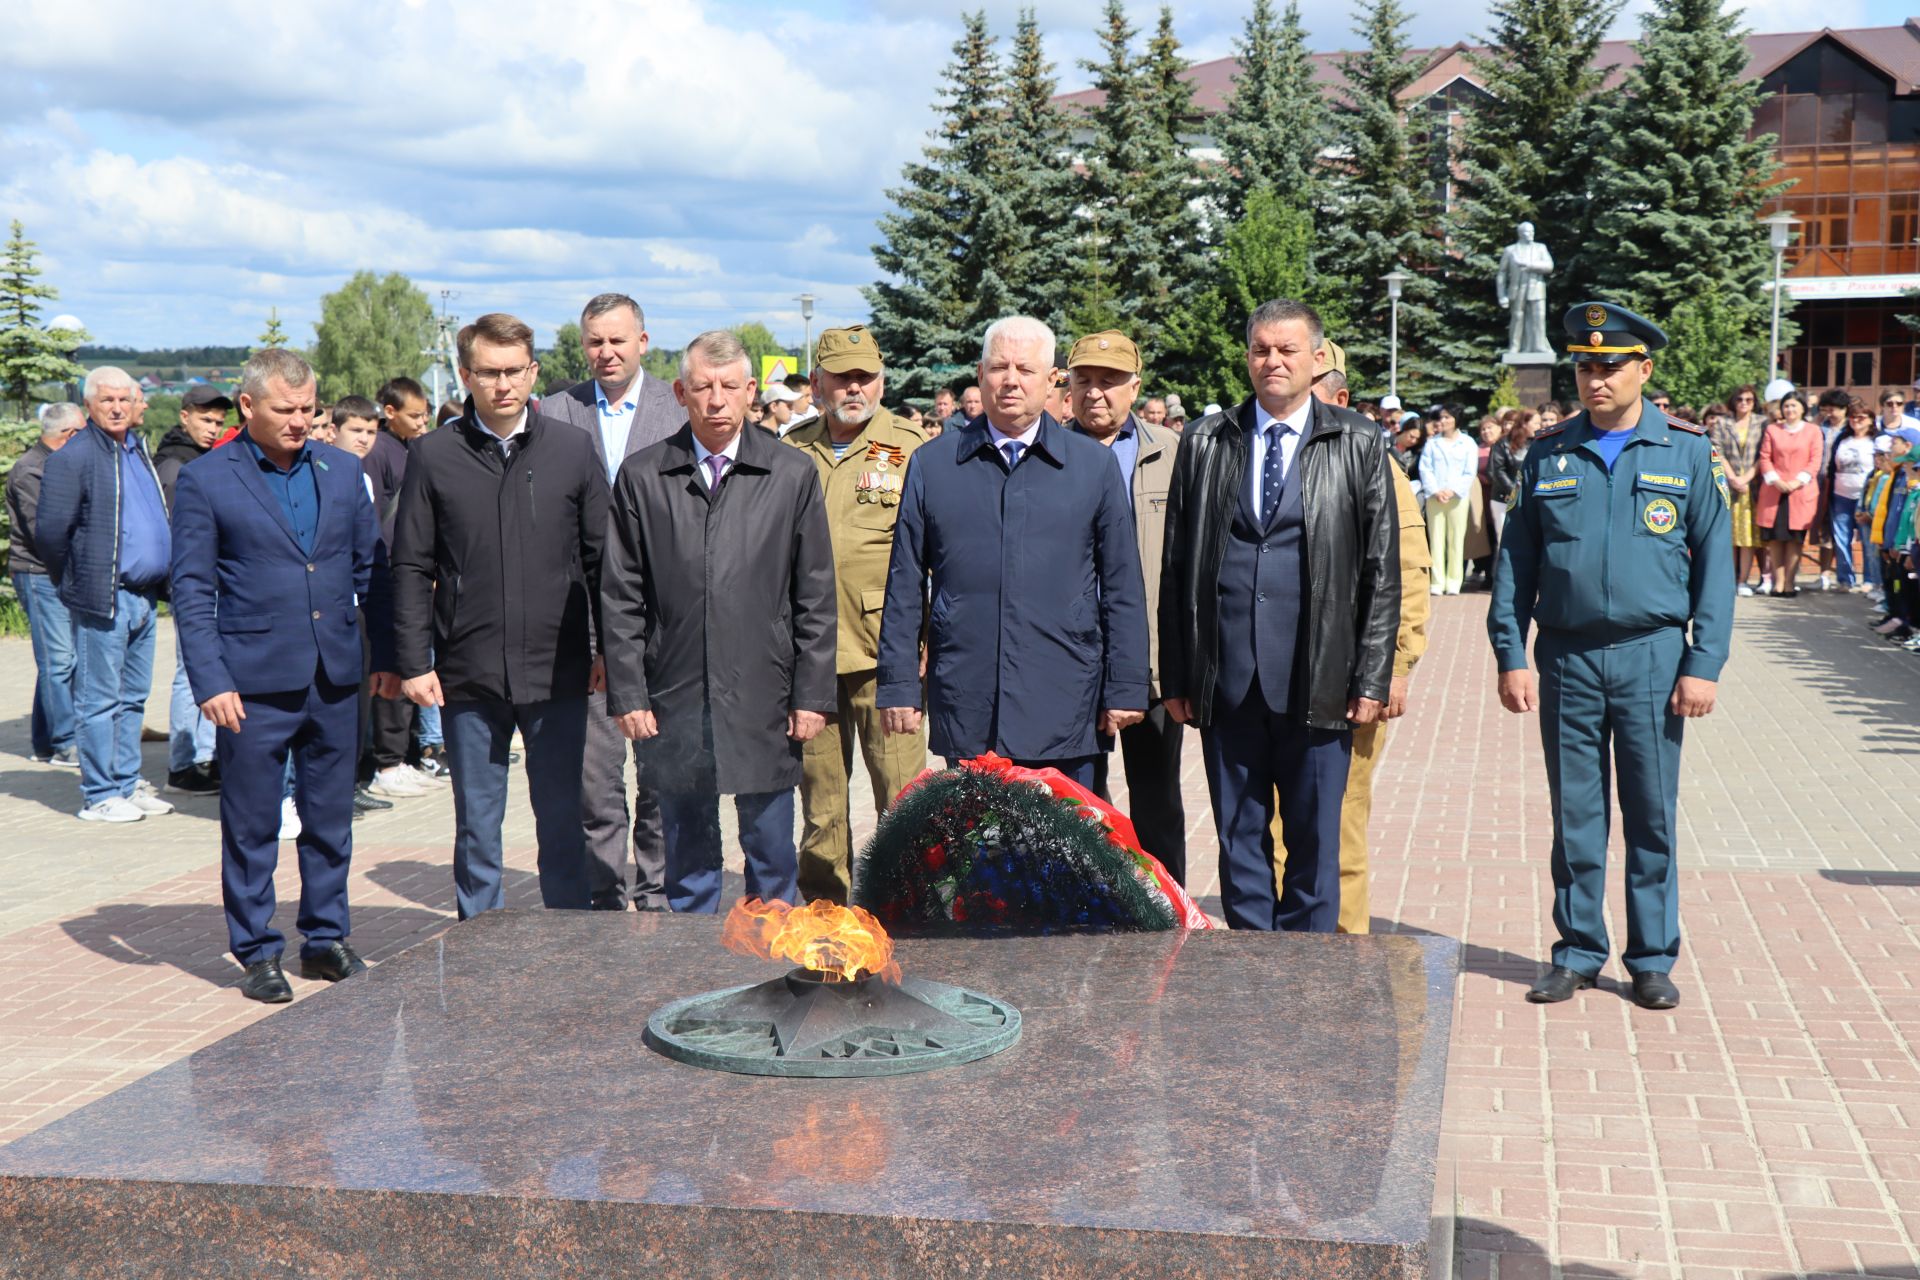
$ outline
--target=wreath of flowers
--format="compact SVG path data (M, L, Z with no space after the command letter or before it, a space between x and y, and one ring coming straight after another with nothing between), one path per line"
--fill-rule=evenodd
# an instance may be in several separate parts
M855 899L893 932L1018 931L1143 931L1209 927L1207 919L1159 862L1141 848L1129 818L1054 769L1028 770L990 754L946 770L926 772L903 790L858 858Z

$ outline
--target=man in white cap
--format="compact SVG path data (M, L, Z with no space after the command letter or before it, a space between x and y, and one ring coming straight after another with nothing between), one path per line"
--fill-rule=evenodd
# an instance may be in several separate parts
M779 382L771 382L761 390L761 400L767 410L762 425L779 436L784 437L795 419L795 405L799 397L797 393Z

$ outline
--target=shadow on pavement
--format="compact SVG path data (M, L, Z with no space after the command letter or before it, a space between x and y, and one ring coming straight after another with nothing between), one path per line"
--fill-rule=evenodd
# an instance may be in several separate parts
M1528 987L1548 968L1546 961L1496 948L1460 940L1463 948L1462 967L1464 971ZM1436 937L1453 936L1375 916L1370 920L1370 931L1375 934L1395 934ZM1625 991L1622 985L1603 977L1599 984L1599 988Z
M243 972L227 950L227 930L220 904L150 904L120 903L97 906L87 915L61 921L61 928L70 938L92 952L122 965L168 965L217 987L237 984ZM413 907L374 907L354 909L352 942L363 957L374 963L417 943L426 929L447 922L443 915ZM286 936L289 962L297 952L301 938L293 923L297 904L287 901L276 915L275 923Z
M1626 1270L1608 1263L1552 1260L1543 1245L1496 1223L1461 1216L1455 1222L1453 1272L1455 1279L1496 1275L1546 1276L1550 1273L1571 1280L1622 1280L1652 1273L1664 1274L1664 1267L1655 1266L1652 1271L1628 1265ZM1861 1274L1853 1271L1837 1272L1825 1270L1811 1272L1769 1273L1762 1268L1744 1268L1741 1273L1753 1280L1834 1280ZM1920 1265L1873 1266L1867 1274L1885 1280L1920 1280ZM1490 1268L1484 1260L1490 1255L1500 1258L1498 1269Z
M1820 878L1831 882L1856 886L1920 888L1920 872L1903 872L1868 870L1843 870L1823 869L1818 872Z
M1831 600L1803 595L1793 601L1767 601L1764 609L1741 610L1742 644L1761 646L1787 665L1838 714L1859 719L1865 727L1865 753L1920 756L1920 727L1911 714L1920 697L1920 658L1890 645L1863 625L1874 616L1854 597L1833 596Z
M391 859L368 867L365 874L372 883L392 894L449 916L456 912L451 858L444 862L430 862L414 859ZM540 905L537 873L507 867L502 876L507 905L511 907L536 907Z

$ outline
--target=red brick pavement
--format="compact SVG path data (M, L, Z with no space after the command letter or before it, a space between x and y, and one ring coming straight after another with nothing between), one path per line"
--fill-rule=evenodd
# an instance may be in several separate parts
M1782 851L1824 869L1742 869L1702 856L1683 870L1683 1007L1666 1015L1638 1010L1625 999L1617 965L1594 991L1546 1009L1520 999L1548 946L1547 818L1535 720L1498 709L1483 632L1484 595L1437 601L1433 640L1377 784L1375 928L1440 932L1467 940L1444 1121L1446 1156L1457 1164L1460 1273L1477 1280L1587 1276L1723 1280L1836 1275L1920 1276L1920 856L1872 854L1848 866L1853 840ZM265 1015L229 989L238 974L225 954L209 821L201 814L111 835L138 858L143 838L198 839L209 848L149 883L118 881L102 896L67 885L68 907L0 936L0 1141L15 1137ZM1722 716L1691 727L1682 808L1702 833L1733 828L1726 774L1752 775L1752 760L1795 750L1813 713L1772 696L1778 681L1798 678L1802 640L1781 641L1780 602L1743 602L1740 642L1723 687ZM362 824L353 883L356 940L376 962L432 934L450 919L445 800L422 800ZM1877 677L1878 720L1920 722L1920 658ZM1806 644L1859 643L1857 608L1802 599ZM1186 773L1198 889L1210 891L1206 800L1194 742ZM0 781L0 836L34 831L36 857L60 859L63 828L17 819L7 774ZM1911 784L1914 751L1862 745L1838 766ZM1799 799L1794 830L1818 833L1854 804L1844 784ZM522 813L510 830L511 902L532 904L531 850ZM1820 741L1851 741L1837 719Z

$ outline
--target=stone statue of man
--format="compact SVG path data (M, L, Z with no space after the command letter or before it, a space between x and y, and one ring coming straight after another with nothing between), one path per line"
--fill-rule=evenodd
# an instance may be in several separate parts
M1534 240L1534 227L1529 221L1518 225L1516 242L1504 249L1496 280L1497 299L1510 310L1509 354L1553 354L1546 331L1546 281L1555 267L1548 248Z

